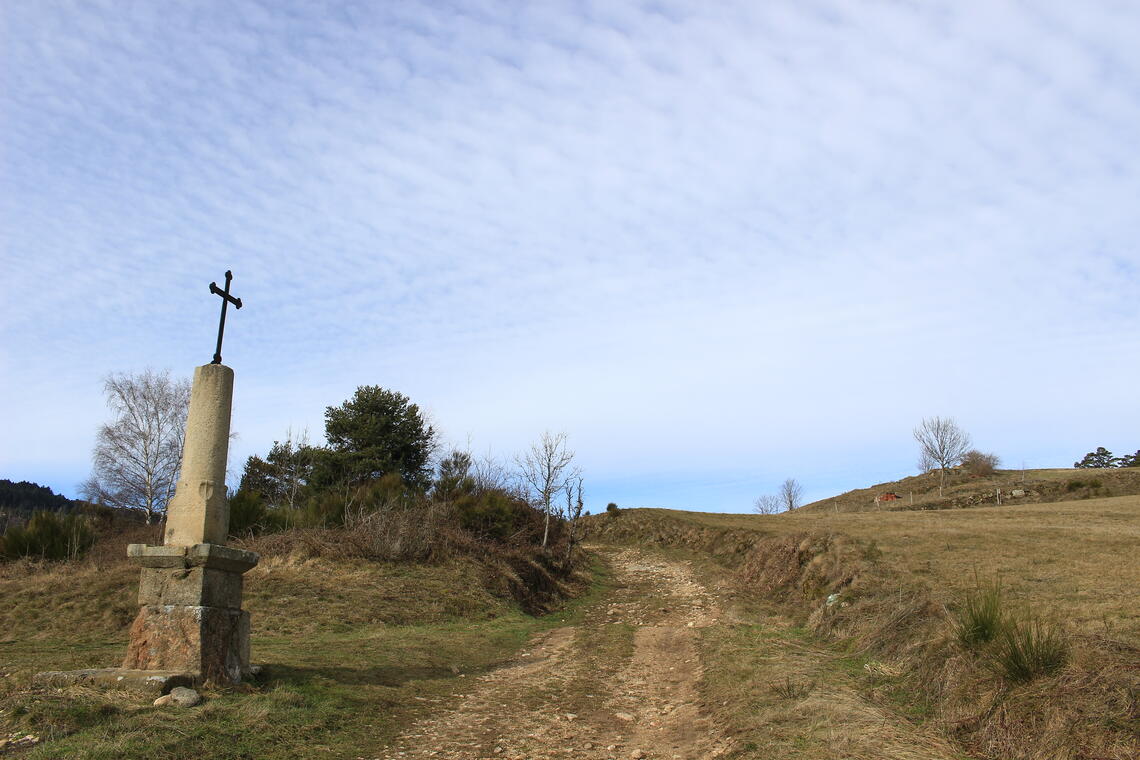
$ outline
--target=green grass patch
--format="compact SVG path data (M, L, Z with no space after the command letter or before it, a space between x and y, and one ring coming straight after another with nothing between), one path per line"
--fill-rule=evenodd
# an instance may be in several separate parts
M425 713L448 707L481 675L510 661L532 634L577 621L605 590L606 569L595 564L595 577L582 596L544 618L527 615L514 604L488 593L472 565L436 566L389 565L351 561L268 566L252 580L249 597L253 611L252 661L264 669L256 680L232 689L203 691L204 704L188 709L152 707L149 699L127 693L79 687L55 689L32 686L31 675L37 671L113 665L125 654L125 631L95 639L78 628L51 627L42 637L0 641L0 735L19 731L42 737L43 743L21 755L32 760L51 758L254 758L269 760L302 757L343 758L375 757L406 726ZM38 606L27 593L20 600L21 608L50 619L54 599L42 596ZM32 579L28 585L54 585L55 577ZM108 586L102 598L118 598L119 592ZM326 606L322 591L336 591Z

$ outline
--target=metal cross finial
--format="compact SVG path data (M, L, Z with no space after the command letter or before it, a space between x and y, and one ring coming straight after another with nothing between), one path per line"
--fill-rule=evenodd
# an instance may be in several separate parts
M229 292L232 278L232 272L228 270L225 273L225 290L219 289L215 283L211 281L209 289L211 293L216 294L222 297L222 306L218 334L216 350L213 359L212 364L221 364L221 351L225 322L227 307L229 303L233 303L238 310L242 307L242 299L231 296Z

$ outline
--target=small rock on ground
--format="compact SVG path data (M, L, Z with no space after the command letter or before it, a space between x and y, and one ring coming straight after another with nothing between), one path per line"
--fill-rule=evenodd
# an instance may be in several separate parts
M171 703L180 707L191 707L200 703L201 699L200 695L192 689L184 687L175 687L170 693Z

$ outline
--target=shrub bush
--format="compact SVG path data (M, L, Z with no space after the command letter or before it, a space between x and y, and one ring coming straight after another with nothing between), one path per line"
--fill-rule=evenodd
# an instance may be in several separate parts
M263 533L277 533L306 526L306 512L299 508L283 508L271 509L267 508L262 519Z
M612 515L616 515L621 511L616 503L611 502L607 503L606 512Z
M541 529L541 514L525 500L501 489L493 488L477 493L471 493L456 500L455 506L461 528L482 538L491 538L500 541L517 540L525 542L535 540ZM552 533L561 533L556 525L551 525Z
M95 535L87 520L79 514L62 515L52 512L41 511L33 514L26 525L10 527L0 540L0 559L13 559L21 557L38 557L51 560L73 559L84 554L95 543Z
M229 536L253 535L264 530L267 511L261 494L255 491L247 490L239 490L234 496L229 499Z
M455 503L460 525L464 529L477 535L505 541L520 529L524 528L529 520L529 514L532 510L528 504L499 489L491 489L478 494L468 494L457 499Z
M345 542L350 545L354 556L390 561L424 561L437 558L447 551L447 541L443 540L443 534L455 523L450 505L423 499L406 506L390 503L372 511L351 511L346 516L344 527Z
M1000 458L996 455L991 453L985 453L975 449L967 452L963 456L961 460L962 466L971 474L976 476L985 477L993 475L997 467L1000 462Z
M1072 492L1087 488L1095 490L1100 488L1104 485L1099 478L1094 478L1087 481L1080 479L1069 480L1066 484L1065 491Z

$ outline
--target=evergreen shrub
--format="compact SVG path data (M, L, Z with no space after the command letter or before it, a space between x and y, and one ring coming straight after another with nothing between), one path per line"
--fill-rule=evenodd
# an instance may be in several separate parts
M35 512L25 525L10 527L0 539L0 559L14 559L22 557L37 557L50 560L64 560L79 557L91 548L95 541L95 535L88 522L83 516L75 514L60 515L55 512Z

